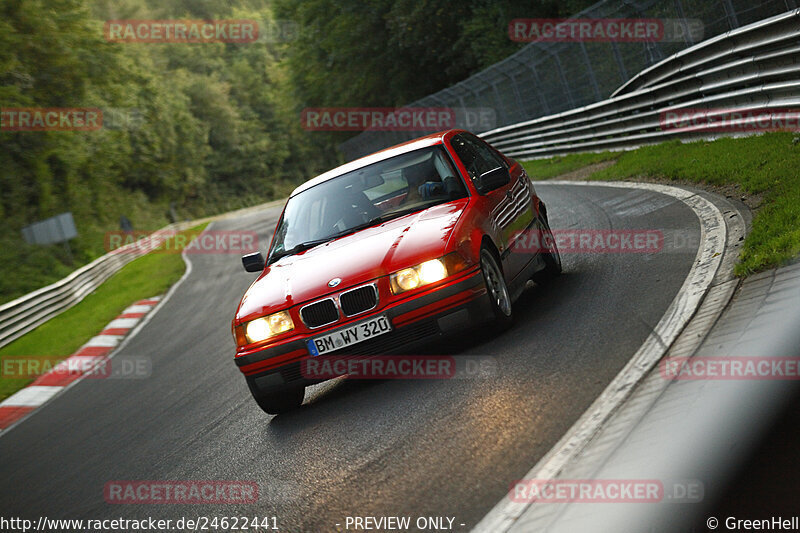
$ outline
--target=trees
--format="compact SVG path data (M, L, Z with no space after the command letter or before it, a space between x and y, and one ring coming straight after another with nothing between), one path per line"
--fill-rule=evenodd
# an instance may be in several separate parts
M469 2L454 0L373 0L366 2L355 0L276 0L276 17L295 20L300 26L299 38L287 52L294 84L304 104L311 106L400 106L454 84L517 51L523 45L510 40L507 33L508 23L515 18L565 17L595 3L589 0L538 0L523 2L512 0L480 0Z
M510 0L459 2L452 0L274 0L0 0L0 108L103 108L106 126L96 131L0 132L0 256L4 271L0 278L0 302L59 278L73 268L58 246L44 249L23 244L19 229L32 222L68 210L73 212L81 236L71 245L77 261L84 262L103 253L103 232L116 229L120 215L126 215L137 229L154 229L167 223L167 206L174 202L181 217L199 215L273 199L287 193L291 187L340 162L335 146L351 134L303 131L299 119L302 108L322 106L399 106L454 83L515 51L520 45L507 39L507 22L514 17L562 16L586 0L537 0L526 5ZM103 22L116 19L244 19L288 21L300 30L295 41L283 42L179 44L111 43L103 37Z
M166 224L167 204L176 203L180 216L198 215L272 199L291 184L305 180L327 163L305 148L287 78L280 68L281 44L136 44L107 42L103 35L103 21L116 18L241 18L264 19L272 15L259 1L241 2L246 8L233 9L225 2L65 0L6 0L0 3L0 108L101 108L107 120L115 113L118 120L96 131L0 131L0 251L4 272L0 286L0 300L6 300L61 277L76 266L68 263L58 247L41 248L24 245L18 230L31 222L68 210L73 211L80 235L72 247L78 262L84 262L103 253L103 232L116 229L121 214L127 215L137 229L153 229Z

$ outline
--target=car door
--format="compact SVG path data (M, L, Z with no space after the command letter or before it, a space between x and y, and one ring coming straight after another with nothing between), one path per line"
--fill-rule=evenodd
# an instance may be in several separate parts
M509 170L510 181L505 191L505 201L499 205L495 216L506 243L507 264L515 277L532 259L531 255L524 250L518 251L514 244L520 236L525 236L528 230L535 229L533 225L536 217L532 196L533 187L527 175L521 165L515 162L512 166L493 148L480 138L473 136L475 142L484 148L487 157L491 157L498 163L494 165L501 165Z
M512 253L515 238L533 222L533 213L530 197L529 181L523 175L519 165L512 169L496 151L483 141L472 134L462 133L454 137L451 143L457 155L466 168L469 177L473 180L485 173L500 167L509 169L511 178L509 183L483 195L486 201L489 216L497 241L500 245L501 260L507 279L513 279L531 259L527 254Z

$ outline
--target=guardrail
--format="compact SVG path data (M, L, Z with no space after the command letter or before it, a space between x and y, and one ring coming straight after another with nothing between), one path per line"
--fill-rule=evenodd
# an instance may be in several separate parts
M635 42L530 42L515 53L458 83L412 102L406 102L404 107L449 107L455 111L478 108L494 110L495 125L485 126L481 120L456 120L455 127L463 127L477 133L575 109L609 98L625 83L627 92L641 88L639 84L649 79L641 75L639 81L629 83L633 74L650 71L649 67L699 42L691 32L683 32L683 40ZM647 19L699 21L703 24L703 36L716 36L797 8L797 0L670 0L632 0L620 2L602 0L573 16L578 19ZM417 131L365 131L341 143L339 148L348 161L434 131L425 129Z
M156 248L169 236L176 231L181 231L199 222L195 221L172 224L155 232L145 239L119 248L108 253L75 271L65 278L0 306L0 347L4 346L77 303L128 263Z
M715 138L722 134L709 129L664 129L660 119L663 113L685 110L724 108L728 112L751 109L782 110L800 105L800 8L725 33L679 52L646 69L621 86L609 99L572 110L531 120L485 132L481 136L505 153L515 158L540 158L585 151L624 150L673 139L692 140Z
M249 214L282 205L285 200L279 199L274 201L234 210L229 212L200 219L175 223L154 232L145 238L115 249L73 272L63 279L0 306L0 347L4 346L79 302L128 263L160 246L163 242L177 231L182 231L205 222Z

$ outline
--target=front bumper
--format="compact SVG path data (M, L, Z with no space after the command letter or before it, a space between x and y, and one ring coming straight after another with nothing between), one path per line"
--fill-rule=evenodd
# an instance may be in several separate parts
M409 300L402 301L358 318L359 322L372 316L386 315L394 327L392 332L330 353L329 355L363 356L408 353L447 335L462 330L467 327L490 320L493 315L481 271L475 270L457 280L423 293ZM311 357L306 346L309 336L242 356L235 359L237 365L247 379L248 385L253 393L273 392L301 385L309 385L320 381L304 379L301 370L302 361Z

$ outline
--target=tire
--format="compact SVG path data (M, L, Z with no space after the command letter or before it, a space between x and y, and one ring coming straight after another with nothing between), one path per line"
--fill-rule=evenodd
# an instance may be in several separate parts
M547 252L542 252L543 259L545 264L545 268L539 271L532 276L531 280L540 284L544 284L556 277L562 273L562 265L560 255L556 247L555 239L549 226L549 224L545 213L541 219L543 227L543 237L541 242L548 242L551 251Z
M510 325L513 319L513 312L511 298L504 278L495 256L486 246L481 248L480 257L480 265L490 302L494 318L495 323L502 327L506 327Z
M290 389L275 393L253 393L253 397L261 409L268 414L275 415L289 412L300 407L304 398L305 386L298 386Z

